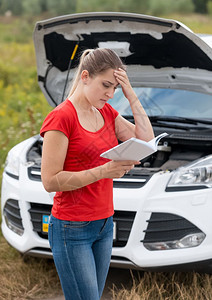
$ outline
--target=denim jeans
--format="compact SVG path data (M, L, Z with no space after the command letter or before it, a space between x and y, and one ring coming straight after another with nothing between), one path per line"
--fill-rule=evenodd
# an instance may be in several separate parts
M66 300L100 300L104 287L109 267L111 255L113 238L113 218L111 217L102 220L78 222L74 221L63 221L56 218L51 215L49 223L49 241L52 251L55 264Z

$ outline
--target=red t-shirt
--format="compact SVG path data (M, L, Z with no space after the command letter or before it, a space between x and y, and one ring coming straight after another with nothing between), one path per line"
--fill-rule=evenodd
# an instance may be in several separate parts
M101 153L117 145L118 143L115 132L115 119L119 113L106 103L103 108L99 110L104 119L104 126L99 130L95 132L91 132L83 128L79 121L77 113L72 103L68 99L51 111L44 121L40 131L41 136L43 137L45 132L51 130L57 130L62 132L68 137L69 141L68 148L63 170L75 172L83 170L87 170L105 164L109 160L99 157ZM113 180L111 179L105 178L83 187L72 191L56 192L53 205L52 212L53 216L62 220L79 221L89 221L101 219L109 217L114 214L113 203Z

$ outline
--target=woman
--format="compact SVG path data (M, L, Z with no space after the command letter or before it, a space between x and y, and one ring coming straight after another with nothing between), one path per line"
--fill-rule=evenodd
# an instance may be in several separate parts
M69 97L46 117L40 132L44 138L43 143L42 164L41 171L44 188L49 192L56 192L49 224L49 240L54 260L60 279L65 298L69 300L96 300L101 298L110 262L113 238L113 223L112 216L114 212L112 195L113 191L113 183L112 179L121 177L140 162L134 161L110 161L100 157L101 153L118 144L117 140L125 141L133 136L147 141L154 137L152 128L148 118L129 82L124 66L120 59L112 50L106 49L85 50L81 57L78 69ZM118 114L107 102L114 94L116 87L120 84L124 94L131 106L135 121L135 125L130 123Z

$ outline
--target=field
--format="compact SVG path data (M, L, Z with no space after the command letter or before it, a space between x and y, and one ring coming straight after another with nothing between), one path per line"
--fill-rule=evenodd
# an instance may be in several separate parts
M20 19L12 17L8 18L4 17L0 17L0 105L0 127L1 131L0 140L0 182L6 157L9 149L19 142L32 136L38 133L41 125L45 116L51 109L39 88L37 82L36 63L32 39L32 35L35 19L24 18ZM7 244L0 231L0 272L1 276L0 293L0 299L10 300L15 299L43 299L46 295L51 296L61 293L61 290L53 262L48 260L32 258L24 258L15 250ZM147 300L203 300L212 299L212 277L206 274L188 273L150 273L133 273L129 287L117 290L114 286L113 293L113 300L136 300L140 299ZM200 33L212 33L212 18L201 15L180 16L176 15L169 16L169 17L183 22L195 32Z

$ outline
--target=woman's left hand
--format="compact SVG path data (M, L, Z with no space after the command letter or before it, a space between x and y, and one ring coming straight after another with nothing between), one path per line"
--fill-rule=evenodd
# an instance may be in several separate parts
M137 98L137 97L131 85L126 72L123 69L119 68L119 69L114 71L114 75L119 84L121 85L122 89L124 95L129 101L134 99Z

